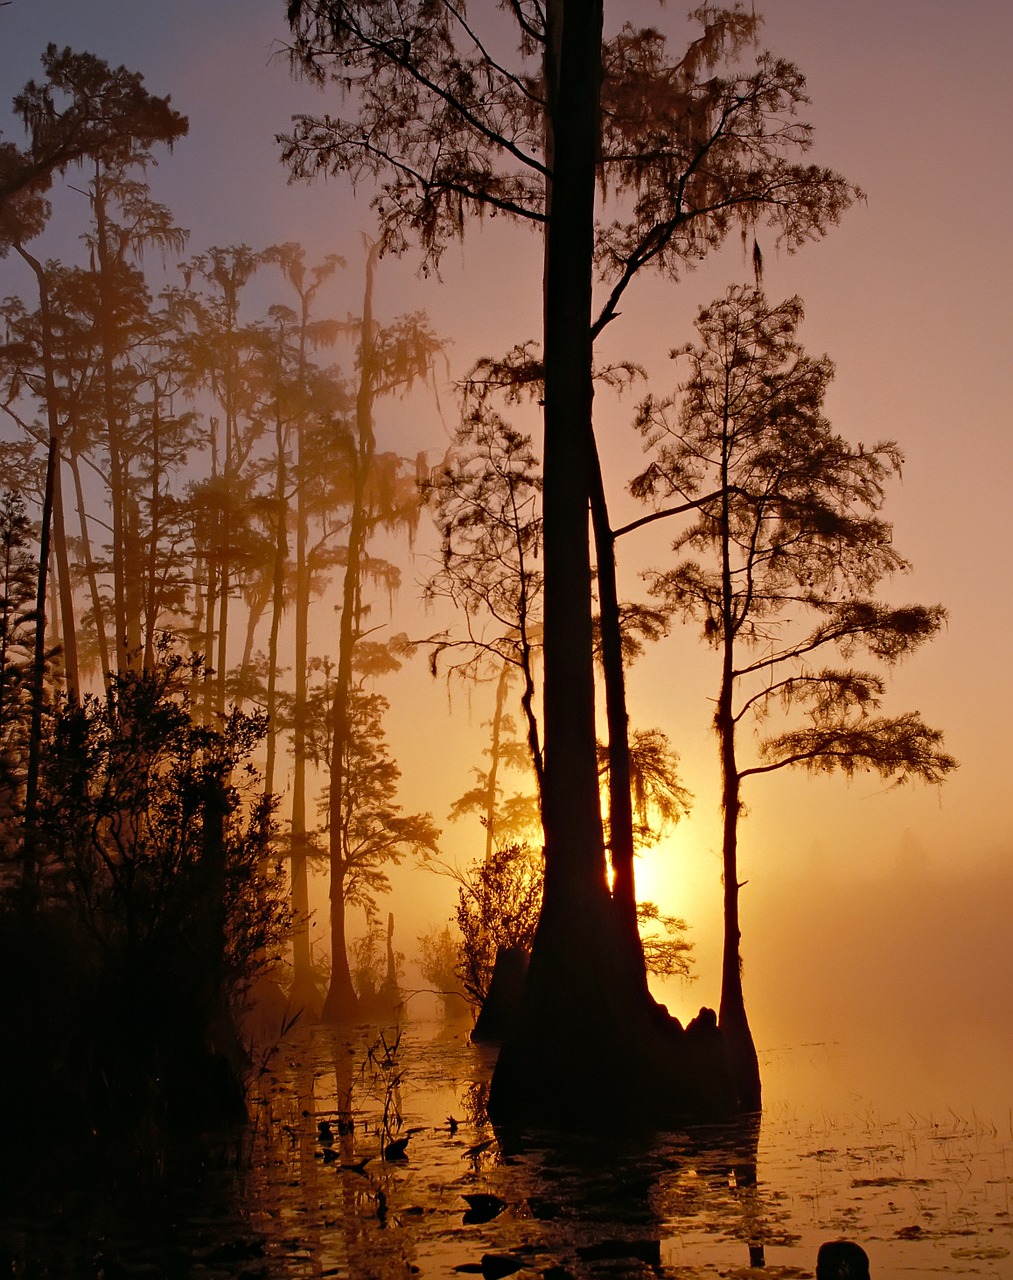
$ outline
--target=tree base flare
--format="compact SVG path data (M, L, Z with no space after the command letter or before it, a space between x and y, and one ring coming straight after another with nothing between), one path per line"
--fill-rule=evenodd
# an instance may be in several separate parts
M686 1028L654 1002L610 1017L579 1021L571 1017L544 1021L530 1018L502 1048L492 1081L488 1109L492 1123L504 1126L528 1126L599 1131L636 1126L662 1127L732 1118L739 1113L734 1082L713 1010L704 1009Z
M523 947L501 947L497 950L493 973L488 992L470 1037L472 1043L501 1044L510 1035L518 1019L524 982L530 957Z

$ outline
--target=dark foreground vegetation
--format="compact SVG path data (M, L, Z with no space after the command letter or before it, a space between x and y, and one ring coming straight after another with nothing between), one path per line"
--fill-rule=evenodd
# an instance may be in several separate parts
M28 1146L44 1154L47 1165L75 1147L111 1142L131 1156L160 1162L170 1136L223 1128L246 1119L245 1084L249 1063L239 1020L252 980L276 961L289 922L284 877L272 853L271 803L247 769L248 755L264 730L261 720L235 713L214 729L191 720L188 689L197 672L194 664L165 651L152 669L115 679L105 697L60 703L49 720L41 752L38 808L28 850L20 820L4 832L2 919L3 1019L6 1049L0 1060L0 1086L5 1097L19 1100L6 1121L5 1153L20 1160Z

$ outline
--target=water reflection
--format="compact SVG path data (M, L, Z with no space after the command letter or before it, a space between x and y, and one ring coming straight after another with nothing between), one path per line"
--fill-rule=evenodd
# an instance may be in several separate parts
M47 1177L0 1216L0 1274L15 1277L247 1277L252 1280L339 1276L378 1280L407 1276L502 1275L588 1280L606 1277L812 1276L818 1244L841 1234L860 1241L872 1256L875 1277L967 1273L1002 1277L1012 1252L1013 1133L974 1119L884 1121L866 1104L852 1116L800 1111L770 1079L765 1119L674 1134L568 1137L539 1132L495 1133L483 1112L493 1055L468 1043L466 1027L419 1025L398 1029L359 1028L347 1036L322 1027L300 1029L274 1056L250 1095L252 1122L244 1144L209 1146L142 1184L120 1174L104 1179L80 1168L65 1179Z
M279 1067L270 1083L272 1104L282 1113L302 1058L320 1054L322 1044L335 1066L333 1088L318 1074L312 1105L301 1104L304 1135L323 1117L346 1115L353 1136L344 1136L340 1159L329 1157L333 1147L319 1146L314 1156L321 1176L314 1202L292 1169L263 1162L257 1202L288 1220L284 1206L317 1223L313 1253L272 1244L272 1259L290 1274L350 1274L385 1277L416 1269L424 1275L511 1273L578 1277L638 1275L677 1265L687 1231L723 1241L725 1265L762 1266L765 1242L790 1238L777 1203L761 1190L757 1177L759 1121L700 1129L691 1136L670 1134L567 1137L541 1132L493 1133L483 1111L493 1056L469 1044L464 1029L444 1029L427 1040L411 1027L403 1033L393 1062L378 1053L370 1030L346 1040L318 1027L314 1041ZM404 1162L384 1158L395 1129L391 1116L412 1136Z

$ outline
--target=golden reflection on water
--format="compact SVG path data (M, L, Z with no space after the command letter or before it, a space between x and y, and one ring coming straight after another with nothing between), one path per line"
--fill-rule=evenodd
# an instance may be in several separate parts
M376 1052L376 1032L363 1028L351 1041L325 1028L311 1029L281 1049L261 1083L260 1142L249 1178L251 1226L263 1234L266 1274L281 1276L431 1277L508 1272L522 1277L727 1276L810 1276L821 1241L849 1237L867 1248L876 1278L946 1273L1007 1277L1013 1253L1010 1194L1013 1177L1013 1137L1008 1120L949 1111L887 1111L856 1089L858 1074L835 1046L806 1046L769 1055L765 1065L766 1106L762 1124L717 1127L693 1133L564 1140L549 1134L495 1135L484 1119L482 1096L493 1058L467 1042L467 1024L415 1024L401 1031L392 1062ZM410 1134L402 1160L382 1158L393 1133ZM343 1130L328 1147L320 1142L320 1124L342 1116Z

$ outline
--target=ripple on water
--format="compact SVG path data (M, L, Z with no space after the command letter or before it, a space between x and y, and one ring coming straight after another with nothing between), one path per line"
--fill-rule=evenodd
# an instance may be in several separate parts
M948 1114L945 1121L880 1112L866 1099L831 1114L796 1102L769 1065L763 1123L715 1126L688 1133L569 1138L548 1132L494 1133L483 1109L494 1055L469 1043L467 1025L418 1023L402 1028L303 1028L277 1051L251 1093L252 1133L241 1159L206 1164L194 1175L142 1192L123 1187L97 1204L86 1187L2 1221L5 1273L20 1277L237 1277L255 1280L337 1276L356 1280L479 1275L586 1279L632 1277L811 1277L818 1243L837 1236L859 1240L869 1253L875 1278L932 1274L1008 1277L1013 1257L1013 1133L1010 1126Z

